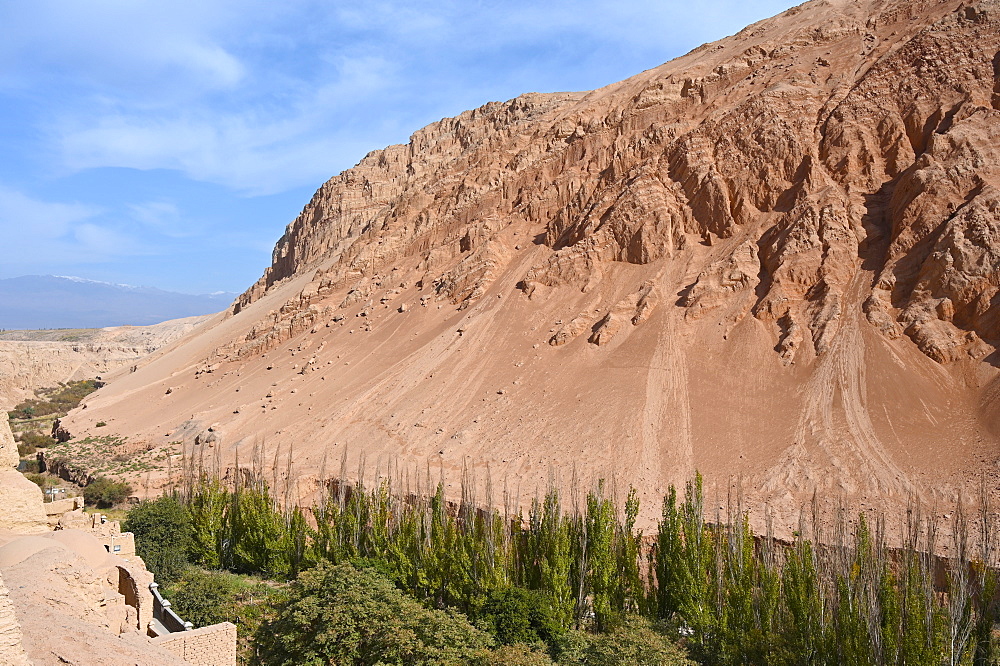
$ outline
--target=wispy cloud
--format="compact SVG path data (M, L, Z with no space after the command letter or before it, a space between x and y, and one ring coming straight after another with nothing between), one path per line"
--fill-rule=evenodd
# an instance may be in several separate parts
M0 231L7 239L1 272L79 272L103 262L100 278L166 285L192 290L239 289L253 281L268 262L270 247L316 186L373 150L405 139L420 126L494 100L504 100L525 92L588 89L612 83L789 6L796 0L706 0L699 2L628 0L377 0L364 4L342 0L201 0L192 3L143 0L0 2L0 122L8 130L0 135ZM182 266L197 262L200 271L183 270Z
M47 82L60 79L74 86L90 87L102 94L126 93L142 102L154 102L164 94L179 95L186 89L198 96L208 90L231 88L245 76L244 65L217 38L231 26L238 25L242 16L233 3L212 1L186 3L124 2L117 0L91 0L87 2L63 2L59 0L34 0L30 3L4 3L0 10L0 20L5 24L5 38L0 44L0 71L8 84L30 85L42 79Z
M599 0L542 3L513 0L506 2L407 2L388 0L361 7L353 3L294 0L279 5L211 0L195 3L120 2L109 0L81 3L45 1L15 4L0 12L14 38L0 48L0 69L45 76L64 76L83 89L46 121L52 155L66 168L76 170L104 167L178 170L191 179L223 185L244 194L261 195L320 182L386 142L402 140L419 125L495 99L535 90L579 89L604 84L631 72L615 68L613 55L649 53L648 68L668 58L677 40L716 36L721 21L737 29L751 10L731 0L697 4Z
M365 137L356 137L354 124L344 114L358 97L370 97L389 87L392 77L390 66L378 57L338 58L334 64L338 73L335 81L314 88L302 85L288 87L281 103L262 99L249 108L230 109L199 106L181 109L169 108L138 113L121 103L92 119L69 114L55 122L53 137L64 165L75 170L112 166L140 169L175 168L195 180L216 183L250 195L269 194L307 183L318 184L332 175L331 164L350 164L372 148Z
M49 202L37 200L13 189L0 185L0 232L4 238L11 242L16 242L20 239L32 242L43 242L55 240L65 237L78 225L98 215L102 210L86 204Z
M14 267L20 266L24 269L30 269L38 264L38 252L42 249L48 262L90 263L104 261L111 257L142 251L138 243L115 229L100 224L98 218L104 213L102 209L85 204L44 201L26 195L8 187L0 186L0 233L5 240L4 257L5 268L8 272Z

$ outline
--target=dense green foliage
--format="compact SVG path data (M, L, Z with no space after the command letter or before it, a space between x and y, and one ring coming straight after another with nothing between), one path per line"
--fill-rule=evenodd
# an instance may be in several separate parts
M468 664L485 658L492 641L489 635L473 627L464 616L452 610L429 609L396 588L382 576L371 570L360 570L348 564L335 566L323 564L299 576L293 584L289 600L277 618L260 629L258 644L259 653L263 663L287 666L320 666L328 664L391 665Z
M320 503L306 512L276 498L259 474L241 474L233 487L195 474L178 495L192 529L187 551L190 560L208 566L289 579L307 570L293 589L302 595L331 571L340 572L337 584L352 590L347 564L365 563L363 575L380 578L379 594L407 594L407 611L451 609L470 618L496 644L490 663L543 663L550 658L561 664L670 663L684 659L673 643L678 639L704 664L995 664L996 559L990 535L996 532L993 516L984 505L974 526L959 509L951 526L953 558L937 561L937 525L912 506L904 522L904 548L889 550L882 517L839 515L818 535L815 506L811 523L804 517L791 547L753 534L738 496L730 499L725 519L707 523L700 476L687 485L681 498L672 488L664 501L655 539L644 542L635 527L639 507L634 491L620 505L603 482L565 509L556 490L533 502L526 515L500 512L489 494L478 504L473 480L466 480L460 502L447 503L441 483L429 493L414 492L400 497L385 480L372 488L334 481ZM314 599L272 627L276 633L289 629L289 641L306 640L302 618L323 619L327 609ZM323 629L322 650L303 659L333 659L354 638ZM404 653L396 646L387 649L386 664ZM273 642L263 652L273 661L280 652ZM970 530L979 535L974 553L968 542Z
M65 414L77 407L84 397L97 390L103 384L96 380L83 380L61 384L57 387L41 391L41 396L23 401L17 405L8 414L9 418L24 420L57 414Z
M121 529L134 533L136 543L136 551L161 584L169 584L180 577L188 562L188 551L191 546L191 523L187 508L176 497L164 496L154 500L146 501L129 511Z
M34 472L25 472L25 477L37 485L43 490L52 486L55 485L55 479L51 476Z
M232 616L238 589L242 582L238 576L224 572L217 572L188 567L183 572L178 579L162 589L161 593L171 601L173 609L185 619L200 627L226 621Z
M510 587L494 593L486 602L478 615L483 625L487 627L500 643L508 645L519 644L535 644L541 642L549 643L562 634L563 629L555 615L550 598L542 592L518 587Z
M277 614L275 609L284 606L285 592L282 587L249 577L222 571L209 571L193 566L185 568L178 579L160 589L161 593L171 601L173 609L184 619L199 627L229 621L237 626L239 642L239 652L244 661L251 661L254 651L253 640L263 622Z
M662 630L658 631L649 621L638 616L628 616L610 632L594 633L572 630L561 636L556 644L557 662L560 666L617 666L623 664L634 666L677 666L693 664ZM751 663L767 663L763 662L746 662Z
M87 504L101 508L109 508L121 503L130 496L133 490L131 486L125 482L113 480L103 476L90 481L84 488L84 499Z

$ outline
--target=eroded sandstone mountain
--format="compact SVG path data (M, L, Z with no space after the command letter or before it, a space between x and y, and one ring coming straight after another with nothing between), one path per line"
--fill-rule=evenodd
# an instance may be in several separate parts
M525 497L552 475L608 476L639 486L647 502L700 468L717 487L740 475L746 487L793 512L814 489L860 497L950 499L967 480L997 473L996 370L1000 317L1000 3L995 0L814 0L625 81L588 93L529 94L440 121L415 133L408 144L380 149L323 185L277 243L272 265L224 316L177 350L102 391L65 424L78 435L101 419L130 437L209 442L231 461L238 446L262 441L268 459L300 480L317 476L326 457L397 470L429 462L452 482L468 466Z

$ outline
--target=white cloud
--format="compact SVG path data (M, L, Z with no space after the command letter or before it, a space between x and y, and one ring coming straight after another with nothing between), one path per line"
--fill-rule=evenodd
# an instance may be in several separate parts
M339 127L337 122L357 99L372 96L387 88L395 76L391 66L378 56L337 57L335 81L314 88L302 85L289 86L282 104L263 102L250 109L223 110L209 105L138 112L133 109L114 110L94 119L72 116L61 119L53 132L63 164L74 170L103 167L125 167L145 170L158 168L175 169L196 180L220 184L248 194L269 194L307 183L318 184L335 173L335 165L349 166L375 146Z
M4 238L4 272L8 274L38 272L43 265L50 271L62 264L79 264L106 261L114 257L148 253L150 249L128 233L103 219L106 211L96 207L81 204L44 201L30 197L11 188L0 185L0 237Z
M171 238L188 238L200 235L203 226L196 220L184 215L175 203L165 200L155 200L136 204L128 204L127 208L131 217L143 227L151 232Z
M424 122L496 99L532 90L559 90L602 85L660 63L673 53L669 44L720 37L742 27L742 23L782 8L773 1L747 4L726 0L698 3L651 3L634 0L533 1L387 0L360 5L344 1L300 0L272 3L261 0L207 0L167 3L150 0L93 0L78 2L35 0L0 5L6 39L0 45L0 79L66 97L41 120L48 150L62 168L78 171L104 167L177 170L194 180L222 185L246 195L274 193L307 184L316 185L390 140L402 140ZM610 56L626 50L650 55L640 68L615 69Z
M151 253L149 248L131 236L116 229L89 222L85 222L76 226L73 231L73 239L76 245L76 249L80 255L104 259L116 256L124 256Z
M0 232L7 241L16 243L23 239L27 242L42 243L60 238L71 232L74 226L92 218L102 212L98 208L76 203L72 204L40 201L27 196L15 190L0 185Z
M89 0L85 2L65 2L61 0L34 0L0 4L0 24L4 24L4 40L0 41L0 79L8 85L23 88L41 84L79 87L94 95L127 95L140 104L160 103L169 99L193 99L206 92L229 89L241 82L246 73L244 65L236 55L222 45L219 36L241 24L244 15L233 2L214 0L166 3L141 0Z

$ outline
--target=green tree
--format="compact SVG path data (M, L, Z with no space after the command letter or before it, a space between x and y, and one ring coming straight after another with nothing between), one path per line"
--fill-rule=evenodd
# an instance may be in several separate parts
M288 557L291 549L288 525L283 512L279 509L266 484L258 480L252 483L238 486L230 496L230 502L226 515L226 538L228 549L224 562L231 570L241 573L260 573L273 576L283 576L289 572L292 564Z
M495 593L484 604L481 618L501 644L510 645L519 643L532 644L541 641L548 643L562 633L562 627L551 600L546 593L514 587Z
M360 570L349 564L335 565L321 564L315 568L305 571L292 584L289 598L274 620L264 625L258 633L258 657L263 664L289 666L405 664L409 666L474 663L487 658L492 641L488 634L472 626L464 616L456 612L429 609L397 589L384 577L371 570Z
M133 490L130 484L100 476L88 483L84 490L84 499L87 504L101 508L108 508L121 503L131 494Z
M616 581L614 540L617 522L613 502L604 497L605 483L601 480L596 491L588 494L587 500L586 531L589 568L586 572L586 582L592 596L592 605L596 628L601 631L607 630L616 622L618 613L613 605L613 589Z
M165 584L177 580L188 562L187 555L190 548L191 534L190 517L186 508L173 496L163 496L155 500L146 500L128 512L123 529L134 534L136 543L136 551L160 582Z
M224 543L226 510L230 501L230 493L218 479L201 478L185 503L191 517L192 535L189 554L192 561L211 569L219 568L222 564Z

